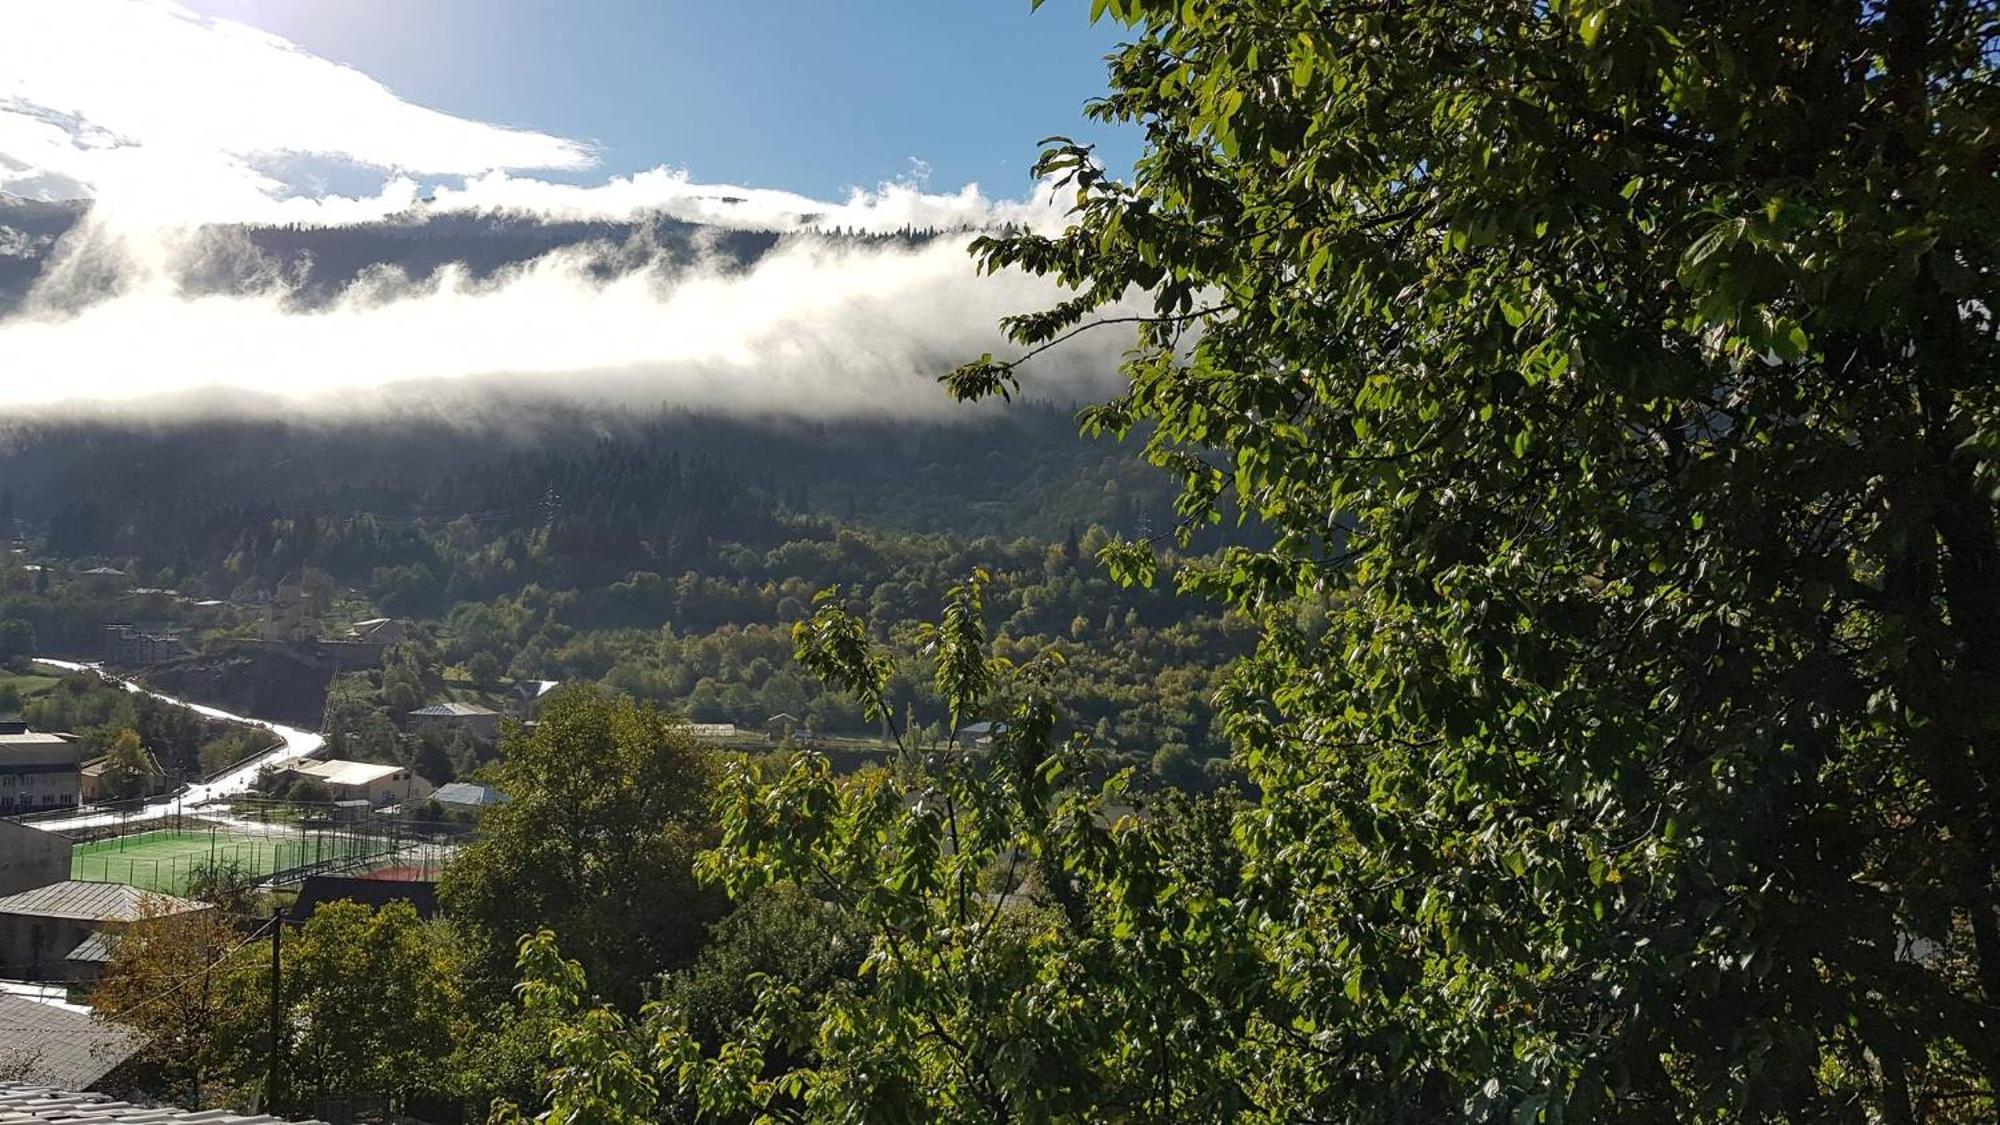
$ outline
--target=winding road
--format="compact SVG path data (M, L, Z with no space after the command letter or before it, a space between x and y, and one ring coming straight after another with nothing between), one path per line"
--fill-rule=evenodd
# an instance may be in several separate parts
M252 756L207 781L186 786L174 800L149 805L134 811L108 812L85 809L70 817L35 819L34 827L55 830L160 818L178 810L183 810L248 792L259 771L266 766L284 764L312 756L324 746L324 735L280 724L234 714L147 689L133 681L105 673L98 664L36 658L35 664L68 672L93 671L126 689L191 709L207 717L265 728L280 737L280 744L263 754Z

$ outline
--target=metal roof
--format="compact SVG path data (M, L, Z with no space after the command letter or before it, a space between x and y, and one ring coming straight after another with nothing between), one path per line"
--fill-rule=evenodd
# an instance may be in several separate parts
M446 702L425 707L411 712L411 716L426 717L472 717L497 715L499 713L481 705L459 702Z
M66 960L78 962L109 963L113 958L123 935L115 931L105 930L93 932L66 956ZM0 1035L0 1039L4 1039L4 1035Z
M404 768L400 766L336 759L321 761L300 761L288 767L292 772L317 778L330 785L343 786L364 786L403 772Z
M58 734L23 729L0 733L0 764L15 768L36 770L44 768L62 770L75 769L81 758L81 750Z
M217 1110L192 1112L169 1108L143 1107L97 1095L45 1087L0 1082L0 1125L281 1125L289 1120L299 1125L325 1125L318 1121L279 1118L266 1115L244 1116Z
M13 747L36 748L69 747L68 741L60 735L48 732L25 730L0 733L0 748Z
M97 922L130 922L148 916L143 904L152 903L154 916L208 909L207 904L118 883L67 880L0 897L0 914L23 915Z
M32 1082L75 1089L88 1088L137 1051L140 1043L129 1030L68 1009L0 992L0 1064L23 1067L22 1078ZM5 1099L6 1086L0 1084L0 1122L32 1119L9 1117Z
M468 782L451 782L436 789L431 798L442 804L454 804L472 806L486 806L506 803L507 798L491 787L483 784Z

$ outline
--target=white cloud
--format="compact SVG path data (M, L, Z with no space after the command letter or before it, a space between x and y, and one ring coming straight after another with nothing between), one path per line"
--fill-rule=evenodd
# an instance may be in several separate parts
M954 409L933 378L955 363L985 351L1005 351L995 323L1004 314L1046 304L1054 294L1045 282L1019 275L977 277L962 243L943 238L918 247L865 245L796 235L745 271L647 269L602 282L590 277L588 249L558 251L481 284L452 268L421 287L393 278L354 287L324 311L300 312L278 287L250 296L188 296L157 280L69 314L16 317L0 327L0 401L17 407L88 401L119 403L202 392L203 409L217 409L234 395L281 399L314 410L366 410L376 390L426 382L483 378L580 397L794 415L941 414ZM1105 332L1037 369L1043 393L1095 395L1128 338Z
M995 321L1061 297L1048 282L1016 275L977 277L961 239L864 245L795 234L746 270L645 268L606 281L589 269L591 248L562 249L482 283L453 268L418 287L397 275L377 276L316 311L302 311L277 272L246 296L187 293L180 269L224 238L199 223L355 224L423 207L613 221L651 212L727 227L784 231L1060 224L1062 203L1047 184L1022 201L988 199L975 185L948 194L926 191L927 167L915 160L908 178L830 202L782 191L700 183L666 166L584 187L546 182L521 171L589 166L593 153L576 141L458 118L406 102L370 77L238 24L199 17L166 0L59 0L15 6L0 54L0 188L32 195L93 197L90 220L67 236L21 313L0 319L0 405L144 403L164 395L200 399L205 410L252 399L353 410L382 399L397 384L482 378L584 396L787 413L938 413L951 409L934 375L982 351L1006 352ZM1093 393L1131 335L1103 334L1042 367L1043 388ZM355 197L310 190L296 170L315 159L376 171L381 189Z
M1046 227L1062 218L1052 185L1042 184L1028 200L991 200L972 184L953 194L928 193L913 179L883 184L872 190L853 189L842 202L824 201L786 191L694 182L686 172L661 167L589 187L558 184L496 172L468 180L461 189L439 188L434 196L436 208L524 212L562 219L622 219L655 210L681 219L743 229L842 228L881 232L907 227L948 229L992 226L1007 222Z
M419 175L474 175L497 169L582 169L595 163L590 146L550 135L469 120L410 103L365 74L303 51L288 41L234 22L200 17L170 0L63 0L10 5L0 56L0 188L33 195L87 194L114 206L120 216L195 221L253 217L289 186L258 169L260 159L302 153L349 164Z

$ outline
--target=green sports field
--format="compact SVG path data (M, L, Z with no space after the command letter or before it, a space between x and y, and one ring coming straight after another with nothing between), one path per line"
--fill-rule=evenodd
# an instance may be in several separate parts
M259 878L326 861L385 854L392 849L387 841L338 833L324 833L267 835L219 828L215 830L163 829L76 845L72 852L72 879L117 882L166 893L184 893L190 873L212 862L238 865L246 875Z

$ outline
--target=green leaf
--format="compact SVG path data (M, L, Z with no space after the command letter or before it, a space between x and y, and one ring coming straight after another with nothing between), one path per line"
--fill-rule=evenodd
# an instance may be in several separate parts
M1586 47L1594 47L1604 29L1608 15L1608 9L1599 8L1585 14L1578 24L1578 33Z

